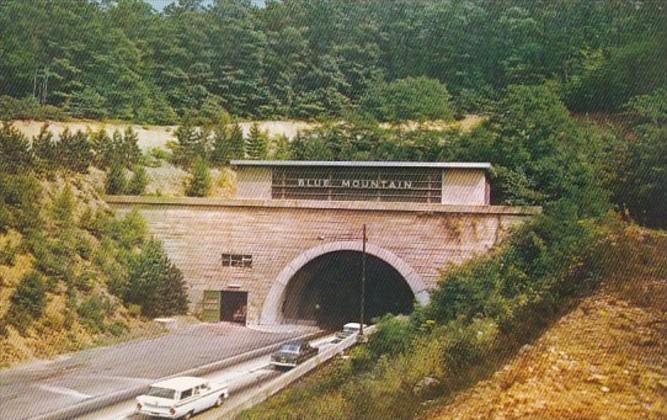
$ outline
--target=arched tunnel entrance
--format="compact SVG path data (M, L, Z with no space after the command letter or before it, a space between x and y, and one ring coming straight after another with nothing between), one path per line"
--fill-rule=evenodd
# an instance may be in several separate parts
M281 308L283 323L304 322L313 323L326 328L339 328L347 322L358 322L360 314L362 255L359 251L342 250L323 254L309 261L294 274L285 288L284 300ZM397 314L406 314L412 312L415 298L409 285L400 273L388 263L375 256L367 254L366 267L365 319L367 324L371 319L388 313Z

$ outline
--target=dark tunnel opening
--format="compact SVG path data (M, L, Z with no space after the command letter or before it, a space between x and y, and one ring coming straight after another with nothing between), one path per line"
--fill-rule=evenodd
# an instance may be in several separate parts
M305 265L293 276L285 290L285 298L282 309L283 319L285 323L311 323L326 328L338 329L348 322L358 322L360 318L362 255L359 251L338 251L319 256ZM366 266L365 323L368 324L374 318L388 313L397 314L406 314L412 312L414 304L414 295L406 281L399 272L386 262L374 256L367 255Z

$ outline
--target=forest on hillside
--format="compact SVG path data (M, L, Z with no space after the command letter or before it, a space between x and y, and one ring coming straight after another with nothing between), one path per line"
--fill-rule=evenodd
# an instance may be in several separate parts
M221 114L257 119L342 117L357 111L379 120L450 118L464 112L483 112L509 85L553 83L570 112L618 112L631 97L652 92L667 81L667 8L662 1L469 0L459 1L427 0L369 0L359 1L301 0L267 1L265 7L253 6L249 0L178 0L158 12L143 0L105 0L61 1L33 0L0 2L0 118L110 118L150 123L171 123L189 119L215 119Z

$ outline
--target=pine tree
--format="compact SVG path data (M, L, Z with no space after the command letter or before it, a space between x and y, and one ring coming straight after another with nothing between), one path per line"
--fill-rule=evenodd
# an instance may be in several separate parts
M182 166L187 166L193 157L190 155L191 145L196 142L196 132L194 127L187 121L178 127L175 132L175 136L177 142L173 151L173 158L175 163Z
M105 188L107 194L112 195L124 194L127 188L127 181L124 172L124 168L121 164L117 163L113 163L109 172L108 172L106 181Z
M124 133L122 145L123 157L125 164L130 167L137 164L141 158L141 151L138 145L138 136L136 132L131 127L127 127Z
M276 160L290 160L291 156L290 144L288 138L284 135L281 134L273 138L273 145L272 158Z
M188 300L186 292L187 286L182 272L169 260L166 267L164 267L162 281L159 290L159 294L160 298L157 312L163 316L169 316L187 313L188 307Z
M173 152L175 162L182 166L190 166L197 158L206 159L208 154L210 133L207 129L197 129L186 121L184 124L178 127L175 133L177 141L176 149Z
M230 152L230 159L245 159L245 146L243 132L239 124L235 123L232 128L231 132L229 136Z
M36 162L37 168L41 171L46 171L57 166L56 157L56 145L54 141L53 134L48 128L48 124L44 124L41 129L39 134L33 138L32 144L32 148Z
M10 306L6 316L8 322L16 327L19 331L24 332L33 320L39 319L42 315L46 305L46 289L42 275L35 271L31 271L22 278L10 299Z
M124 300L126 304L136 304L141 306L143 315L151 317L160 316L166 316L185 313L187 309L187 298L185 284L182 273L169 259L159 241L150 239L144 246L141 252L130 261L129 270L129 283L124 294Z
M289 145L290 147L290 154L292 159L299 160L309 160L307 153L307 149L306 147L307 141L301 133L300 131L297 131L296 135Z
M230 137L228 136L228 132L225 126L221 124L215 128L213 136L213 147L211 153L210 159L213 164L220 165L225 164L229 160L231 153Z
M33 160L32 152L27 138L9 123L5 123L0 130L0 171L12 173L21 173L30 168Z
M52 212L54 220L59 227L67 227L71 225L74 220L74 215L76 203L70 187L68 183L56 196L53 202Z
M87 135L83 132L79 130L73 134L66 128L61 135L60 140L57 144L57 152L58 160L64 169L79 173L87 173L88 169L93 157L92 149Z
M94 156L93 162L96 167L102 169L108 168L110 166L112 158L113 143L112 139L104 128L99 128L101 129L91 134L91 146ZM115 136L117 132L113 134Z
M245 151L248 158L250 159L257 160L266 159L268 150L268 140L266 134L260 131L258 124L254 123L250 128L249 135L245 142L246 147Z
M86 87L82 90L73 92L69 99L67 108L71 115L77 117L100 119L105 117L110 113L106 106L107 99L94 89L90 87Z
M114 130L112 135L111 140L107 148L107 154L106 158L107 166L108 167L115 165L125 166L126 164L124 154L124 140L123 136L119 130Z
M198 158L193 165L192 174L186 189L186 195L194 197L203 197L207 196L211 187L211 180L208 167L203 159Z
M139 195L143 194L148 183L146 172L142 165L136 165L133 169L133 176L130 180L127 186L127 193L134 195Z

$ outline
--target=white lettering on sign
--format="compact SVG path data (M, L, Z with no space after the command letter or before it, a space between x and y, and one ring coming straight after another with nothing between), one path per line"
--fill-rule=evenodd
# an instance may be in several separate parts
M333 180L326 178L327 179L311 178L298 178L297 183L298 187L315 188L320 188L335 187L361 189L412 189L412 181L396 180L373 180L351 179Z

